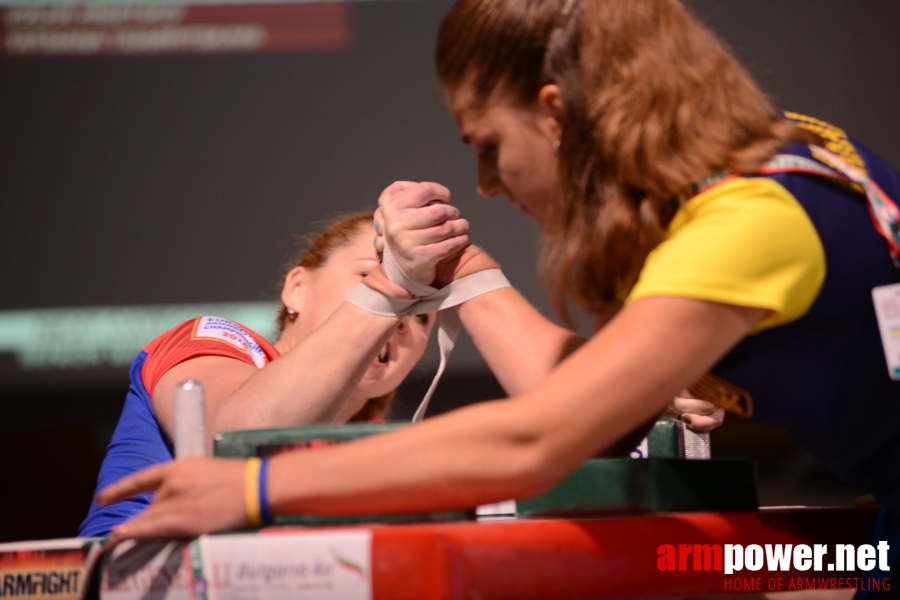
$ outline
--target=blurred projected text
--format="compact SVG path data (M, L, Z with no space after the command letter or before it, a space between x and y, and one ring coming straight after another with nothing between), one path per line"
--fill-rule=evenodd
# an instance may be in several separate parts
M339 51L350 47L353 37L350 2L338 1L283 0L279 3L229 0L177 2L163 0L136 2L132 0L31 1L21 0L0 0L0 54L8 56L55 56L197 54L306 51Z

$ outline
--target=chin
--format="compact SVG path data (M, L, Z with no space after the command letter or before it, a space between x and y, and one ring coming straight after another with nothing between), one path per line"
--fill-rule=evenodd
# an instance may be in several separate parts
M382 396L395 389L398 385L391 385L391 382L384 377L371 378L365 375L356 390L367 398L373 398Z

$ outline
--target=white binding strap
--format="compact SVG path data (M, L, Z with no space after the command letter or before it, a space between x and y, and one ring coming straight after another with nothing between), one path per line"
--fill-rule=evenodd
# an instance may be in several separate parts
M382 260L386 274L389 280L405 289L414 296L419 297L426 297L435 293L439 290L429 285L423 284L409 277L402 269L396 261L391 251L390 247L385 238L384 243Z
M465 277L439 289L416 282L407 276L397 264L385 240L383 260L386 274L392 282L403 287L418 298L407 300L394 299L386 296L362 283L355 290L349 299L350 303L370 313L386 316L418 315L438 311L438 337L440 353L440 361L436 375L412 419L413 424L422 420L432 396L443 373L461 328L461 322L455 310L447 310L478 296L499 289L511 286L500 269L489 269Z

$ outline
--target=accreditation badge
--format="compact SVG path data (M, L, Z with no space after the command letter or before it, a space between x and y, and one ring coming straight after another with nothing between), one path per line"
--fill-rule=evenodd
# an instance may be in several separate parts
M890 377L894 380L900 380L900 283L873 288L872 295L883 347Z

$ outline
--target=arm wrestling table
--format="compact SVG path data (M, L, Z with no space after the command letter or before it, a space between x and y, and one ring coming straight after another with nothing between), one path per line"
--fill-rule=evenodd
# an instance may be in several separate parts
M101 539L0 545L0 598L100 598L104 600L395 599L535 599L673 597L777 591L765 584L794 578L853 577L853 572L812 573L792 565L776 572L745 570L732 576L723 570L722 553L729 546L869 544L877 514L876 508L797 508L757 510L751 465L745 461L683 460L681 432L667 419L657 424L645 447L646 460L612 459L590 460L549 494L517 504L518 518L473 519L473 512L413 516L415 523L388 516L338 518L288 517L275 526L253 531L203 536L191 541L168 540L124 544L95 563ZM238 432L217 438L217 454L236 457L271 454L294 448L333 443L394 428L365 426L332 430L327 428ZM675 564L663 565L661 555L666 545L678 554Z
M321 528L286 526L263 529L256 533L204 536L201 541L144 543L114 555L103 565L100 598L114 600L150 597L172 599L205 598L225 600L265 598L482 599L615 598L668 596L677 597L759 590L726 588L726 575L713 563L696 565L687 560L685 571L667 571L658 569L658 548L665 544L860 544L868 542L875 516L872 509L797 509L710 513L677 513L610 517L578 520L548 519L405 525L348 526ZM794 570L777 573L781 577L810 577L811 573ZM744 572L745 579L761 575Z

